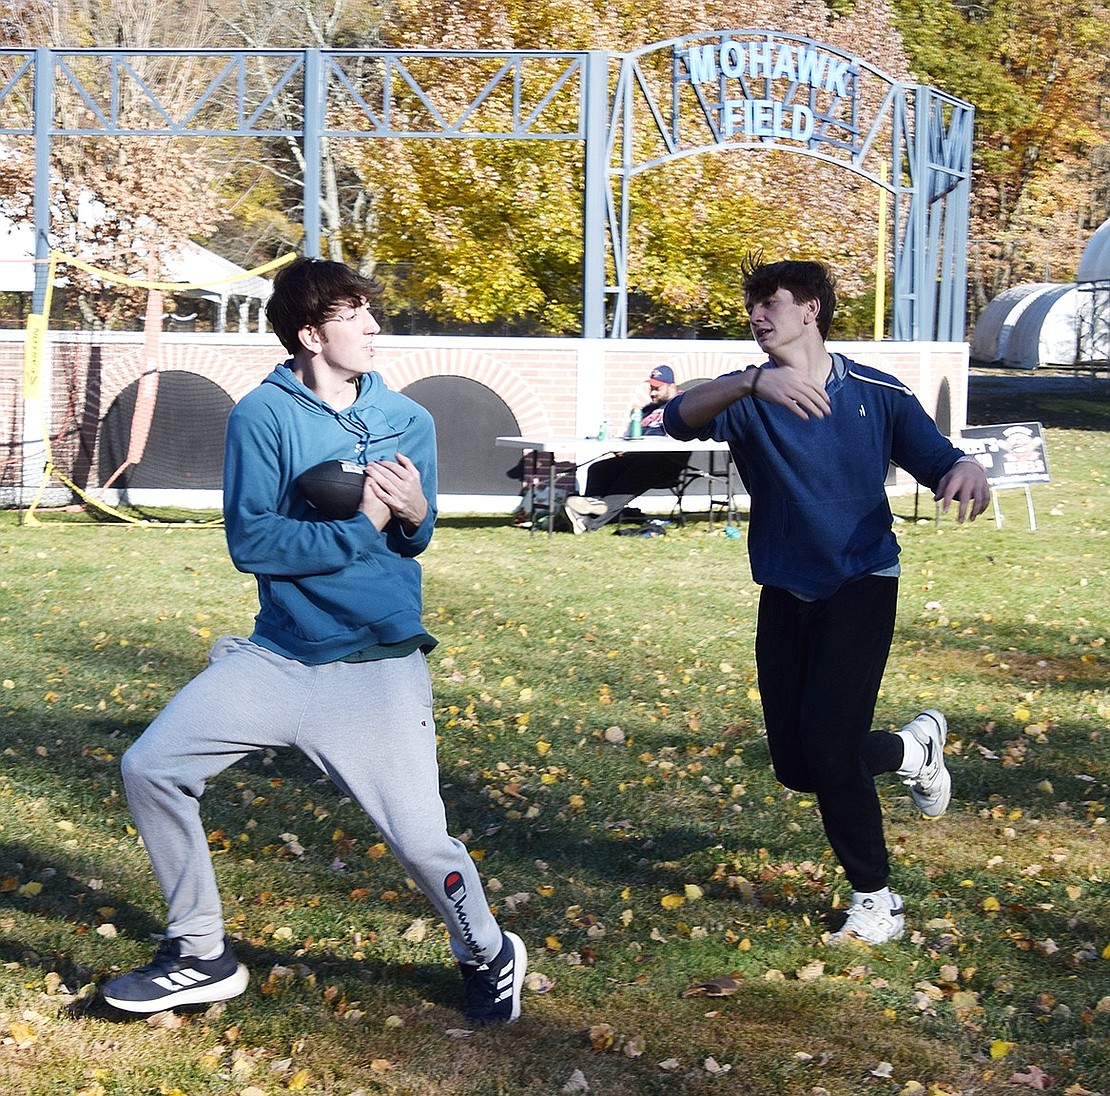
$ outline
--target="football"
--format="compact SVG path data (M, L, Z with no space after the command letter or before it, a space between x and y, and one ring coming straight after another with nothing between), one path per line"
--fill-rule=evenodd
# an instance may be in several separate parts
M356 513L361 499L365 478L362 466L354 462L336 459L322 462L303 473L297 480L297 485L308 501L328 520L348 519Z

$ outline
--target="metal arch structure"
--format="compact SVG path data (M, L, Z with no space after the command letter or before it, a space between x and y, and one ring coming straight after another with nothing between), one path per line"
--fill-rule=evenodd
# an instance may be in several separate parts
M901 341L963 341L966 309L966 266L974 107L928 86L903 84L857 56L807 38L757 28L694 34L649 45L621 57L608 124L607 164L610 176L607 216L615 276L610 333L621 336L627 332L627 313L631 182L636 176L669 161L717 150L783 151L807 156L851 170L890 196L893 206L893 339Z
M37 312L45 297L45 260L50 250L50 151L53 140L69 137L285 138L299 141L303 160L304 253L315 258L321 253L322 144L328 138L372 138L558 140L583 142L586 149L584 328L590 335L604 333L603 253L605 233L599 189L606 177L596 154L603 146L607 54L578 51L234 49L225 50L0 48L0 134L34 139L34 219L38 270L34 306ZM171 102L152 74L153 69L190 68L196 90L184 100ZM454 94L459 67L465 65L476 90Z
M715 150L780 148L809 155L850 169L890 193L894 206L894 339L899 340L958 340L963 339L972 107L932 88L900 84L864 61L810 40L768 31L705 32L621 54L604 51L488 50L253 50L0 49L0 134L33 139L36 258L46 260L50 250L50 153L53 140L68 137L284 138L298 140L303 154L304 253L317 257L321 247L322 145L329 138L489 139L574 141L583 144L583 336L590 338L627 336L630 188L635 176L666 161ZM159 73L177 66L191 70L189 95L174 100L159 86ZM46 261L38 262L34 310L40 310L46 295ZM469 74L465 91L456 84L461 70Z

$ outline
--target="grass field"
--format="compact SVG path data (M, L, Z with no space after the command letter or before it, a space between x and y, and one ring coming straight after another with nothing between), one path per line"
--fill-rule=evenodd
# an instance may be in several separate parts
M93 991L111 973L149 959L164 910L121 794L119 756L203 662L217 635L250 631L254 584L229 565L221 530L97 526L0 518L0 1093L105 1096L311 1093L701 1095L1110 1093L1110 837L1108 833L1110 429L1103 400L1068 394L1023 404L1021 393L993 392L972 422L1043 421L1054 482L1033 489L1038 529L1030 532L1021 490L1002 494L1003 528L988 515L966 529L949 520L904 521L900 621L876 718L891 729L929 705L948 713L955 801L944 819L923 821L895 779L882 782L897 887L909 908L906 940L876 949L827 949L821 938L841 920L849 891L826 847L812 800L778 787L768 767L751 656L756 598L743 543L697 522L656 539L530 535L497 519L444 519L425 557L427 624L441 644L432 655L444 790L453 829L468 843L502 921L529 943L532 971L521 1021L509 1029L466 1033L444 933L364 816L294 752L260 756L215 780L202 802L231 932L253 976L246 994L224 1005L135 1020L116 1015ZM911 519L912 498L894 505Z

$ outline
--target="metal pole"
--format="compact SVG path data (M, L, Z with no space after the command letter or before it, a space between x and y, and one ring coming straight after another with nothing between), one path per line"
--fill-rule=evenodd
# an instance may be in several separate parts
M875 341L882 341L885 333L886 252L887 248L887 192L885 186L888 174L885 163L880 166L880 180L882 184L878 189L877 243L875 274L875 294L873 336Z
M326 105L327 84L322 55L318 49L306 49L304 53L304 88L303 152L304 164L303 193L303 225L304 229L303 254L311 259L321 257L322 235L321 219L322 153L321 144Z
M53 117L53 51L39 46L35 51L34 86L34 131L35 165L33 191L33 204L35 247L35 283L32 301L32 313L41 314L47 297L50 223L50 163L51 129Z
M609 53L593 49L587 55L585 63L584 96L585 149L584 158L583 283L582 331L585 338L602 338L605 334L605 286L608 81Z
M934 316L935 286L928 283L936 274L935 266L930 263L930 248L929 215L931 195L929 161L929 137L932 103L931 89L917 84L914 99L914 126L912 136L913 192L909 217L912 223L913 247L911 262L914 295L910 338L914 341L932 341L935 337Z
M22 389L23 402L21 470L19 504L32 503L45 486L45 471L48 463L47 432L50 392L50 348L47 336L51 270L49 237L50 229L50 145L53 116L53 51L41 47L36 49L33 92L35 165L33 204L35 247L35 275L32 299L32 313L27 322ZM28 523L34 523L33 515L28 514Z

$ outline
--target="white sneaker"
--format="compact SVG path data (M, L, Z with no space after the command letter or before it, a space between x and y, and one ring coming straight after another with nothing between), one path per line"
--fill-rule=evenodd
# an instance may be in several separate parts
M919 715L901 730L912 735L925 749L926 759L919 771L904 778L902 782L909 787L911 796L921 813L928 817L940 817L947 810L951 797L951 777L944 760L944 750L948 729L945 715L934 709L929 709Z
M828 944L858 943L876 945L900 939L905 931L904 905L900 896L891 891L893 908L872 896L853 891L852 900L844 926L829 937Z
M564 513L571 526L572 531L576 535L583 534L587 531L584 518L577 513L571 507L568 501L564 506Z
M565 501L564 510L575 535L589 532L585 519L590 516L600 516L606 512L607 506L603 500L584 496L570 496Z

